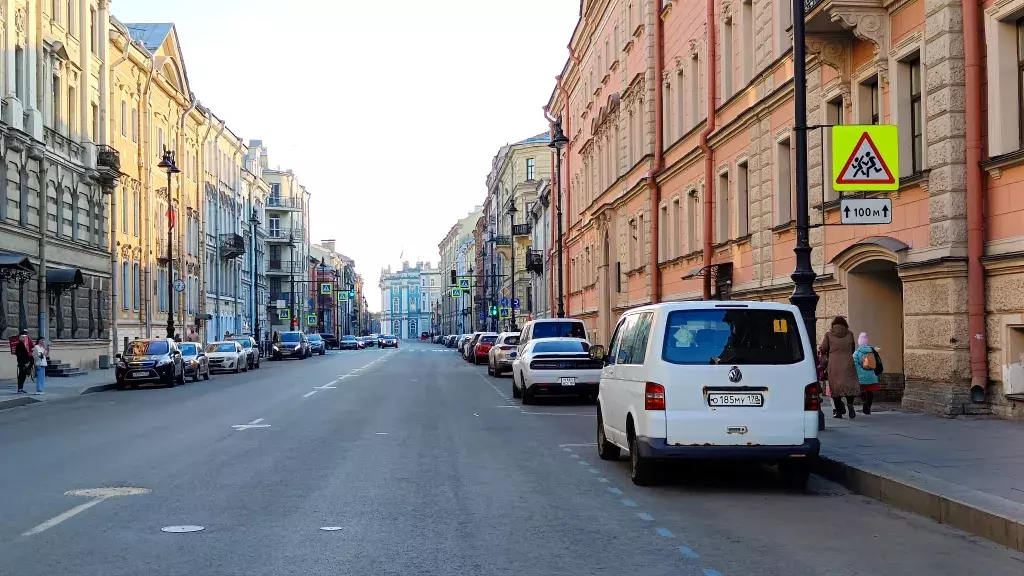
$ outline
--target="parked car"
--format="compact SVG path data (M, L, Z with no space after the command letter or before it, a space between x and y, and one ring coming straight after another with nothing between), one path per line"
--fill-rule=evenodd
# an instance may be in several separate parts
M340 340L339 349L344 350L358 350L358 343L354 335L343 335Z
M208 358L202 345L194 342L184 342L177 344L182 355L186 377L192 377L194 381L198 382L201 377L207 381L210 376L210 368Z
M498 333L483 332L479 337L474 347L471 355L473 364L477 365L488 359L488 354L498 337Z
M326 352L326 343L319 333L313 333L306 336L310 349L310 354L316 353L323 356Z
M248 368L252 368L259 369L260 355L259 349L255 339L250 336L244 335L239 336L235 336L230 339L239 343L242 347L246 354L248 364Z
M741 459L777 464L783 477L793 488L804 488L820 447L818 432L819 389L813 350L798 309L792 305L766 302L702 302L659 303L630 310L619 319L607 353L602 346L591 347L591 358L603 360L597 415L597 446L600 459L615 460L623 448L630 452L630 477L636 485L649 485L655 481L657 465L668 459Z
M373 347L377 346L378 335L371 334L364 337L366 346L369 347Z
M590 345L585 339L575 338L544 338L534 340L524 347L522 352L513 363L513 381L512 390L513 398L522 398L523 404L533 404L538 396L574 396L584 399L596 398L601 377L602 362L592 359L589 354Z
M358 349L365 349L367 344L367 338L365 337L356 337Z
M326 349L338 349L339 344L339 340L334 334L326 333L320 333L320 335L323 340L325 344Z
M185 383L185 370L182 355L175 342L168 338L152 338L150 339L137 339L129 343L115 367L115 377L118 388L123 390L129 385L135 388L140 384L157 382L169 387Z
M471 363L473 360L473 355L477 341L484 332L473 332L464 343L461 351L464 360Z
M304 333L297 331L289 331L280 333L278 342L273 345L273 360L281 360L285 358L292 358L305 359L311 355L308 342Z
M458 335L449 335L445 337L444 343L447 348L454 348L456 344L457 338L458 340Z
M387 334L385 335L380 335L378 339L378 347L383 348L392 347L397 349L399 345L398 338L394 335Z
M520 337L520 332L504 332L499 335L495 343L490 349L488 355L488 374L497 377L501 376L506 370L511 370L513 362L517 355L517 347Z
M226 341L214 342L207 344L205 351L208 357L211 371L232 371L237 374L241 371L248 371L248 357L246 352L239 342L231 340Z
M548 318L529 321L522 328L517 352L520 357L523 355L525 346L533 340L543 338L575 338L589 341L586 326L582 320L571 318Z

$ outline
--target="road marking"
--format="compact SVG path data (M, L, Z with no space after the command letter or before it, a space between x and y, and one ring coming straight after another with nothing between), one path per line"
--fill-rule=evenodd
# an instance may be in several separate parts
M262 417L247 424L243 425L232 425L231 427L235 429L240 431L245 430L252 428L264 428L272 426L268 424L259 424L265 420Z
M653 521L654 519L650 514L645 512L640 512L642 513L638 513L638 517L642 520L647 521Z
M387 435L387 433L385 432L377 432L376 435Z
M624 499L620 501L624 506L631 507L635 507L638 505L632 500L628 499Z
M680 546L679 549L680 551L685 557L693 559L698 559L699 555L694 551L688 547L684 546Z
M673 533L669 530L664 528L660 528L660 527L655 530L659 533L658 534L664 537L673 537Z
M499 405L494 407L498 408L518 408L517 406L513 405Z
M703 571L705 575L706 576L722 576L722 573L719 572L715 570L708 568L704 568Z
M150 489L130 487L114 487L108 488L81 489L65 492L65 495L92 497L93 499L72 508L42 523L23 533L22 536L33 536L51 528L98 504L108 499L116 497L149 493Z
M621 489L620 489L616 487L609 487L608 490L613 494L617 495L621 495L622 493Z
M307 398L313 395L317 392L317 390L313 390L303 395L303 398Z
M161 532L176 533L188 533L201 531L205 529L203 526L193 525L182 525L178 526L168 526L161 528Z
M596 417L596 414L586 413L562 413L540 412L534 412L522 411L523 414L539 415L552 416L581 416Z
M67 511L38 525L26 532L21 536L32 536L53 527L86 510L106 500L108 497L101 497L89 501L74 507Z
M593 468L589 468L588 471L588 472L593 473L595 474L599 472L597 469Z
M565 447L567 448L563 448L563 451L566 452L572 452L572 450L573 449Z
M602 483L608 483L608 479L604 477L599 477L597 480Z
M578 460L578 462L577 463L583 466L589 466L589 463L583 460Z
M325 531L337 531L342 530L342 527L338 526L323 526L325 527L320 527L320 530Z
M577 454L570 454L571 458L577 459L581 457Z
M576 443L574 444L560 444L557 446L562 447L593 447L597 445L596 443Z
M335 386L325 385L324 386L316 387L316 389L321 390L333 389L337 389Z

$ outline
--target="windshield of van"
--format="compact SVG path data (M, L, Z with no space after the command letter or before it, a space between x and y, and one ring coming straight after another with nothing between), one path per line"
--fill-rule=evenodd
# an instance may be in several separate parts
M706 310L679 310L670 313L665 331L662 357L665 361L676 364L717 364L778 365L793 364L803 361L804 353L795 318L790 312L783 310L755 309L710 309Z
M584 325L580 322L567 322L537 322L533 328L532 339L545 338L566 337L588 339Z

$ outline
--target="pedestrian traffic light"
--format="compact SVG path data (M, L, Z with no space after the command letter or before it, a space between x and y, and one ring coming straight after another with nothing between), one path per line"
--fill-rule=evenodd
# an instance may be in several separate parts
M450 272L451 279L450 282L453 286L457 285L457 271L453 268Z
M495 305L491 305L490 308L490 314L492 317L496 317L498 313L497 306Z

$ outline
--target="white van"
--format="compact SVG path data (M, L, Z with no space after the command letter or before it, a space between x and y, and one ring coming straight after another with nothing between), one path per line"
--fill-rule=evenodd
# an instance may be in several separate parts
M586 325L582 320L571 318L547 318L532 320L526 323L521 331L517 350L519 357L523 354L525 347L530 341L541 338L577 338L589 341Z
M818 433L819 388L816 378L815 357L798 309L791 305L766 302L704 301L663 303L631 309L620 318L607 351L601 346L590 347L591 358L604 360L599 390L597 432L599 458L617 460L621 448L630 451L630 476L637 486L654 483L657 462L674 459L745 459L777 464L790 485L803 488L820 448Z

